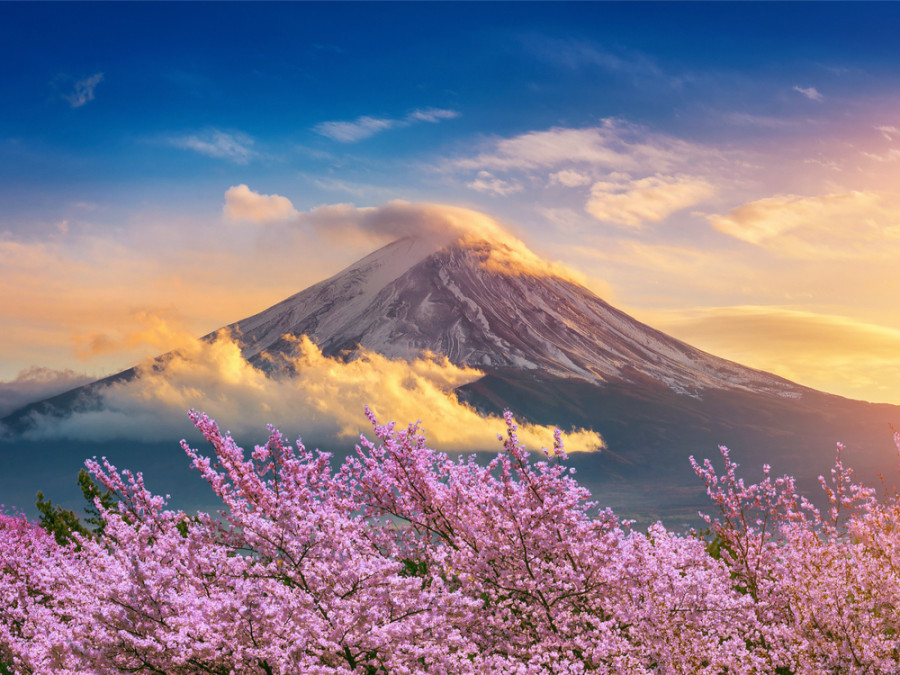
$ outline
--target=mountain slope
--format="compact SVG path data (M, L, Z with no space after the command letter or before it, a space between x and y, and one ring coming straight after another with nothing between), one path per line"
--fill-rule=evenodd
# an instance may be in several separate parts
M282 335L310 335L326 354L333 355L363 347L393 358L411 359L424 351L448 356L451 363L485 369L539 370L557 377L574 377L598 384L613 380L628 380L633 372L663 383L678 393L701 396L704 389L737 389L785 397L800 397L804 388L777 377L708 354L646 326L607 304L586 288L559 276L500 266L496 259L498 244L485 241L457 243L429 253L421 241L405 239L390 244L329 279L314 286L254 316L231 325L244 343L244 355L253 361L262 352L277 353L292 348Z

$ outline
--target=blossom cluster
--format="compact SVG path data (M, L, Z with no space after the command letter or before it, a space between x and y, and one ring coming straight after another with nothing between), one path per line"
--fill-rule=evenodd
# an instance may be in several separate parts
M216 453L208 457L181 442L193 464L223 502L218 514L175 511L145 487L142 477L100 461L86 462L95 479L117 499L94 499L102 528L73 532L64 543L20 515L0 515L0 673L308 673L312 674L537 673L897 673L900 665L900 501L855 484L839 457L829 481L823 481L828 508L822 513L798 494L791 478L766 475L760 483L745 486L725 449L722 474L709 462L694 465L718 511L706 535L673 533L658 524L641 533L596 505L567 469L561 441L533 461L520 443L509 413L503 452L489 462L432 451L418 426L379 425L370 412L376 442L363 439L355 454L334 468L329 454L292 445L271 426L267 442L246 453L206 415L190 414Z

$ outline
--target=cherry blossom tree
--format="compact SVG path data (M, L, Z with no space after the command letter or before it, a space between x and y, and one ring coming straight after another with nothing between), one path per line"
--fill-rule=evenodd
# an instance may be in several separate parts
M709 462L694 465L719 513L708 520L713 541L654 525L642 533L599 507L567 468L561 439L534 460L518 441L514 419L507 413L503 451L490 462L431 451L419 426L380 425L367 410L375 434L341 465L333 467L331 455L291 444L272 427L266 443L246 452L208 416L190 413L214 452L209 457L181 442L188 456L222 502L220 512L191 514L169 509L165 500L147 490L141 475L119 470L104 460L86 462L93 479L93 530L68 524L61 541L18 514L0 516L0 673L497 673L894 673L900 671L900 506L897 495L882 497L855 483L839 457L830 481L823 481L828 507L825 516L799 495L790 477L772 479L768 467L761 483L745 486L725 449L722 474Z

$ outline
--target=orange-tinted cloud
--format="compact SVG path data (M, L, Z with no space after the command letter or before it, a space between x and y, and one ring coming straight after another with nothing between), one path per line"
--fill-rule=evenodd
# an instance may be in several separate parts
M288 198L277 195L265 195L252 191L245 183L229 188L225 193L225 205L222 210L225 218L233 222L246 221L252 222L262 225L274 222L282 222L295 218L299 215Z
M459 240L470 243L489 242L491 247L484 247L484 265L493 271L511 274L527 273L538 275L556 275L580 282L585 276L559 263L547 262L536 255L519 239L511 234L502 224L485 214L470 209L439 204L413 203L397 200L378 207L358 207L348 204L321 206L301 215L299 221L326 235L341 241L360 239L370 241L375 245L404 237L413 237L431 241L435 248Z
M442 357L423 357L410 363L391 360L372 352L362 351L358 358L347 362L325 356L306 336L295 340L294 354L277 358L277 365L290 366L279 375L269 375L249 364L241 355L240 345L223 332L211 343L196 341L160 361L148 361L138 369L139 376L130 382L112 385L103 393L103 410L77 414L65 419L40 418L32 436L97 439L139 436L146 439L183 435L186 428L185 411L190 408L200 409L217 418L222 426L238 434L258 434L267 422L314 437L353 439L368 427L363 408L368 404L382 421L395 420L401 424L421 420L433 446L449 450L500 449L493 439L505 429L500 417L485 417L458 401L452 389L482 376L476 369L455 367ZM552 428L528 424L520 426L520 439L533 449L552 446ZM567 436L567 451L587 451L602 448L602 439L592 431L576 431Z
M707 239L695 245L628 240L606 236L589 243L560 249L558 254L585 270L600 269L613 294L614 304L641 321L711 353L796 380L802 384L847 397L900 404L900 345L894 341L900 330L900 304L889 299L900 296L900 279L896 264L900 254L886 239L871 256L816 258L786 258L774 245L752 246L732 238ZM608 300L607 289L593 285Z
M162 313L141 310L134 312L135 322L141 327L129 332L117 331L110 333L101 333L77 334L73 336L76 345L75 350L79 357L87 359L100 355L130 352L139 347L149 346L158 351L167 351L175 349L192 341L194 337L182 324L181 320L176 316L166 316Z
M116 237L80 224L69 231L36 241L0 233L0 354L0 379L13 377L21 370L34 364L57 369L72 368L74 360L90 359L76 369L88 368L99 377L131 366L140 359L179 346L181 331L196 337L257 312L330 275L368 251L368 247L339 249L301 231L279 232L276 244L263 240L269 228L230 228L223 233L220 219L213 214L209 221L180 222L176 219L145 220L127 232L117 231ZM298 267L297 255L311 248L322 249ZM164 319L170 328L151 327L155 319Z
M900 330L842 316L778 307L736 306L675 312L657 316L657 324L674 335L706 350L741 363L777 374L811 387L859 399L900 404Z
M735 208L725 216L711 215L708 220L716 229L735 238L767 249L783 257L818 259L864 258L894 256L900 251L900 194L870 191L849 191L809 197L794 195L779 195L757 200Z
M585 208L588 212L600 221L634 227L662 221L673 213L694 205L712 196L715 190L709 182L701 178L685 175L664 176L658 175L632 180L630 176L613 174L609 180L595 182L591 189L591 196Z

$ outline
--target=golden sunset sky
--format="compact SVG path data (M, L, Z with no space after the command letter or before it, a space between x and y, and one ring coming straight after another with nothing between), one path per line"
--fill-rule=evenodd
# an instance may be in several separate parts
M597 295L641 320L706 351L845 397L900 404L900 40L900 5L889 3L673 3L321 4L0 4L0 51L9 67L0 76L5 103L0 108L0 406L2 410L122 369L263 309L343 268L390 239L385 233L343 227L341 217L395 201L469 208L494 221L542 257L574 271Z

